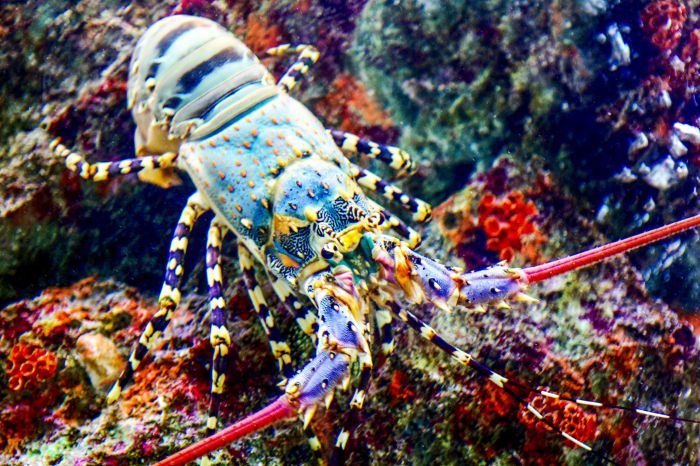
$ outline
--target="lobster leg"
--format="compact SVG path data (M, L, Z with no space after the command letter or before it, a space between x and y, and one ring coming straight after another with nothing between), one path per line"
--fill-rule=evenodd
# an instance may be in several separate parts
M223 281L221 269L221 254L222 240L227 228L215 218L211 223L208 234L206 258L206 271L211 324L210 339L213 351L211 372L212 370L212 377L209 412L207 422L207 435L214 433L217 427L219 409L225 381L225 376L231 342L231 338L226 325L225 309L226 305L223 296Z
M566 439L586 450L593 451L590 446L567 433L548 419L539 411L508 385L509 380L477 361L469 354L449 343L427 324L423 322L410 312L403 309L394 301L388 301L387 303L394 313L412 329L422 337L449 355L463 365L472 368L480 375L486 378L493 384L507 393L526 409L536 416L542 422ZM613 461L604 456L605 460L614 464Z
M375 311L375 320L379 335L381 345L382 353L387 356L393 352L395 348L395 343L392 331L392 314L387 310L382 308Z
M159 309L151 318L134 347L129 358L129 362L107 395L107 401L111 403L118 399L124 386L128 383L155 340L165 329L170 321L173 313L180 301L181 295L179 288L181 284L184 270L184 259L188 243L188 237L197 219L209 209L203 197L198 192L190 196L181 214L173 235L168 256L165 277L159 299Z
M356 165L351 164L350 176L361 186L365 188L381 195L385 198L396 203L413 214L412 217L413 221L424 223L429 221L431 217L431 208L429 204L406 193L394 185L385 181L376 175Z
M317 341L317 336L318 324L316 315L311 309L303 305L301 301L291 288L286 280L282 278L270 278L273 288L278 297L288 311L295 319L302 331L310 337L315 345Z
M383 222L379 225L382 230L391 229L395 231L398 235L406 240L407 244L410 248L416 248L422 241L421 235L415 230L409 226L399 218L383 207L372 200L368 199L368 201L372 207L378 211L383 219Z
M415 165L408 153L397 147L380 144L353 134L337 130L330 129L329 133L334 140L337 146L341 148L345 153L354 154L365 155L372 159L378 159L391 167L397 173L397 177L401 177L412 174L415 170Z
M373 365L370 354L364 354L359 357L360 365L360 373L357 387L350 402L350 411L346 414L340 431L337 437L331 456L329 464L333 466L343 464L345 457L345 449L347 442L352 434L359 424L359 413L363 407L365 398L370 385Z
M267 53L274 56L281 56L293 54L298 54L295 61L280 79L277 84L287 92L289 92L300 82L302 77L307 73L310 68L319 58L319 52L314 46L303 44L295 45L287 44L284 44L268 49Z
M275 324L275 320L267 303L261 288L255 277L253 266L253 257L245 245L239 241L238 246L239 259L243 274L244 281L248 290L249 296L269 341L272 352L279 364L280 370L283 375L283 379L280 383L280 386L284 386L289 378L293 375L293 369L291 362L290 348L281 335L279 329Z
M150 170L172 167L177 159L177 154L170 152L157 156L147 156L111 162L100 162L91 164L86 161L83 156L71 151L60 143L60 139L56 138L50 145L51 150L58 156L64 158L66 166L69 170L78 174L82 179L97 181L105 181L119 175L135 173L145 169Z

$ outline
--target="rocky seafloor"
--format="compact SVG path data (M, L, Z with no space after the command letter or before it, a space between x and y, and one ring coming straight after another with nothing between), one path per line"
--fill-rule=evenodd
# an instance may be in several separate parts
M505 260L521 266L538 263L696 213L700 114L696 98L700 57L700 9L697 2L668 1L407 1L211 1L121 2L55 1L3 2L0 11L0 245L0 464L32 465L149 464L203 436L208 400L211 352L203 270L204 228L193 231L182 303L169 328L117 404L108 406L104 397L149 316L155 311L170 235L192 184L162 190L129 176L104 184L83 183L52 156L47 143L57 136L93 160L115 160L133 155L133 125L125 104L127 64L134 43L150 23L171 13L206 15L230 28L260 56L268 47L284 42L313 43L323 54L296 95L327 125L406 148L418 162L418 173L402 185L435 205L433 222L422 230L425 240L419 252L473 269ZM537 286L529 291L541 302L482 312L460 308L448 314L425 308L416 310L449 340L510 378L574 396L700 419L698 355L700 292L696 234L689 232L676 239ZM603 461L547 431L513 401L396 322L397 351L378 365L360 425L348 445L351 464L589 464ZM595 450L621 464L699 464L700 436L698 426L606 410L583 410L548 404L549 415L562 416ZM277 397L279 374L242 284L232 247L224 261L229 328L234 343L221 415L226 425ZM316 462L298 423L278 425L211 455L212 464L299 464ZM328 411L319 412L312 424L326 447L332 445L349 397L341 393ZM314 350L289 318L281 323L299 367ZM270 56L262 61L279 77L288 62Z

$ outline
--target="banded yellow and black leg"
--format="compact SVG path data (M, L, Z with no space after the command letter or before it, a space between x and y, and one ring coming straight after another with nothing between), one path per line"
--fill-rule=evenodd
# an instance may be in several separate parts
M277 84L289 93L301 80L303 76L307 73L310 68L318 59L320 54L314 46L303 44L294 45L288 44L284 44L268 49L267 53L274 56L298 55L295 61L280 79Z
M487 366L477 361L468 353L450 344L431 327L409 311L402 309L394 300L387 303L392 312L422 337L450 356L462 365L474 369L480 376L484 377L496 388L502 390L535 416L541 422L567 440L588 451L593 451L590 446L567 433L547 418L523 397L519 392L533 392L549 396L555 395L548 392L530 389L522 385L514 382L492 370ZM641 414L650 414L655 417L660 414L645 411ZM579 404L591 406L595 404L585 401Z
M408 247L415 249L422 241L421 235L414 229L409 226L399 218L383 207L375 202L368 199L371 204L380 214L382 218L382 221L379 226L383 231L390 229L394 230L398 235L406 240Z
M231 338L226 325L225 302L223 295L223 278L221 268L221 256L222 240L227 230L225 225L220 223L216 217L210 224L207 241L206 262L206 273L208 288L208 296L210 312L210 340L213 352L212 359L212 373L211 394L208 419L207 420L207 435L211 435L216 431L221 398L223 393L228 357L231 346Z
M273 288L278 297L288 311L295 319L300 329L311 338L315 347L317 340L317 331L319 327L316 314L311 306L304 306L300 298L294 292L287 281L283 278L270 278Z
M347 443L350 437L358 427L360 419L359 415L364 403L370 384L373 366L371 354L363 353L359 355L360 371L359 379L357 387L350 402L350 411L346 413L344 418L332 452L329 464L333 466L337 465L341 465L345 463L346 449Z
M345 132L338 130L328 130L338 147L348 154L355 154L364 155L370 158L379 160L391 167L396 173L396 177L400 178L415 172L415 165L411 157L408 153L397 147L377 143L350 133Z
M250 299L262 325L263 329L267 335L273 356L277 359L283 378L279 385L284 387L288 379L294 375L294 371L291 362L290 347L281 335L280 331L275 322L274 317L266 301L261 288L255 276L253 259L252 255L243 243L239 241L238 246L239 260L241 265L244 281L246 285Z
M375 192L387 199L398 204L403 208L411 212L413 221L424 223L429 221L431 217L431 206L427 203L408 194L403 192L400 188L384 180L367 170L356 165L352 165L350 171L350 176L361 186L367 189Z
M120 175L138 172L145 169L150 170L173 167L177 158L177 153L170 152L156 156L147 156L111 162L88 163L80 154L71 151L60 143L60 139L55 139L49 146L57 156L64 158L66 167L71 171L77 173L82 179L97 181L105 181Z
M275 278L269 277L276 294L290 315L294 317L300 329L311 338L313 345L316 346L318 337L317 338L318 323L316 314L310 306L304 306L298 295L296 295L286 280L282 278ZM310 421L303 426L303 431L318 463L319 464L325 464L321 455L321 443Z
M382 353L387 356L393 352L395 348L395 342L393 337L392 324L392 316L390 311L381 308L376 310L374 316L380 341Z
M188 198L186 205L181 214L173 235L168 256L164 281L159 299L159 309L151 318L134 347L129 358L128 363L124 371L122 372L107 396L107 401L111 403L119 398L122 390L129 381L158 336L163 332L169 323L181 297L180 287L184 271L184 260L188 243L188 238L197 219L209 209L206 200L197 192Z

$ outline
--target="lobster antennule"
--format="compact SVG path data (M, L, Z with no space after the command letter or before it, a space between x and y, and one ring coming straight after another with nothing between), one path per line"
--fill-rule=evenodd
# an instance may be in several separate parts
M296 412L290 403L287 396L283 395L267 406L232 425L158 462L155 466L182 466L224 446L263 429L279 421L296 418Z
M608 258L664 239L696 227L700 225L700 214L694 216L621 240L601 246L567 257L543 264L522 269L529 284L535 283L578 269L589 266Z

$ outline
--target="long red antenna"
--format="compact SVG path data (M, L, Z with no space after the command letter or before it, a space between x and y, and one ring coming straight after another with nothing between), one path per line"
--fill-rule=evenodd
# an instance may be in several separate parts
M296 417L296 412L284 395L259 411L216 433L158 462L155 466L182 466L239 439L256 432L279 421Z
M693 228L700 225L700 214L621 240L570 256L543 264L522 269L530 283L536 283L567 272L594 264L605 259L666 238Z

